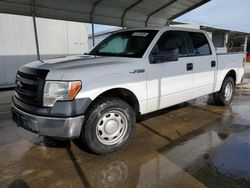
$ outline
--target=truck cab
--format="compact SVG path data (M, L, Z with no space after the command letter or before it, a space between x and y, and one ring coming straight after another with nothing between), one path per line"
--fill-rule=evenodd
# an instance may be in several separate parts
M21 67L17 74L15 93L11 107L14 121L21 127L41 135L66 139L81 138L86 145L94 152L98 154L105 154L115 151L128 143L134 131L136 123L136 117L145 114L175 105L208 94L213 94L215 103L219 105L229 105L233 98L235 85L240 84L244 75L244 53L226 54L217 55L211 39L205 31L166 27L161 29L153 28L122 30L111 35L101 42L86 55L75 56L32 62Z

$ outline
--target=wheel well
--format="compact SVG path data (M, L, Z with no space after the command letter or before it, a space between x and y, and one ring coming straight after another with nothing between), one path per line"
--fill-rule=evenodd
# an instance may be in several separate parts
M227 74L225 78L232 77L236 83L236 72L234 70L230 70Z
M137 99L137 98L134 93L127 89L121 88L118 88L114 89L108 90L98 96L93 102L94 102L99 99L105 97L112 97L119 98L124 101L128 103L134 110L136 113L136 115L139 115L140 113L139 103Z

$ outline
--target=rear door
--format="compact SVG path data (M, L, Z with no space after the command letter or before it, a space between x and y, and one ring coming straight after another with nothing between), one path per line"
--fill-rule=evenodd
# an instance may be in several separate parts
M214 91L215 77L215 72L217 69L217 60L216 55L212 53L211 45L207 37L204 33L198 32L188 32L189 34L189 40L191 40L192 49L192 61L194 69L193 82L193 96L194 98L202 96L213 92Z

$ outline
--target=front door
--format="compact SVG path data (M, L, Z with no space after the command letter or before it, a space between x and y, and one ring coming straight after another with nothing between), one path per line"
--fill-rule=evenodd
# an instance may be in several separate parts
M151 53L152 54L161 54L170 50L177 49L179 50L179 57L178 61L169 61L158 63L153 64L149 62L147 66L147 80L148 108L148 112L150 112L171 106L188 100L192 99L193 77L193 70L192 57L188 57L190 52L189 47L187 41L187 33L180 31L166 31L160 38L157 42Z

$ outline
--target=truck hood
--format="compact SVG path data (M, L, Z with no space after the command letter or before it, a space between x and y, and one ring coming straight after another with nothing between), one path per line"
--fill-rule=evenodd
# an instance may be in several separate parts
M92 79L103 76L109 74L121 74L128 73L138 66L138 64L142 59L138 58L117 57L113 57L82 55L77 56L70 56L61 58L32 62L28 64L24 65L26 67L49 70L49 72L46 78L48 80L77 80L81 78L85 80L88 79ZM143 64L139 63L142 67ZM130 66L127 64L130 63Z
M98 67L112 64L114 65L115 64L128 63L128 59L131 61L132 58L111 57L89 56L91 55L89 55L81 55L77 56L70 56L59 58L32 62L25 65L27 67L40 69L44 69L52 71L55 70L59 70L62 72L66 70L79 69L93 67Z

